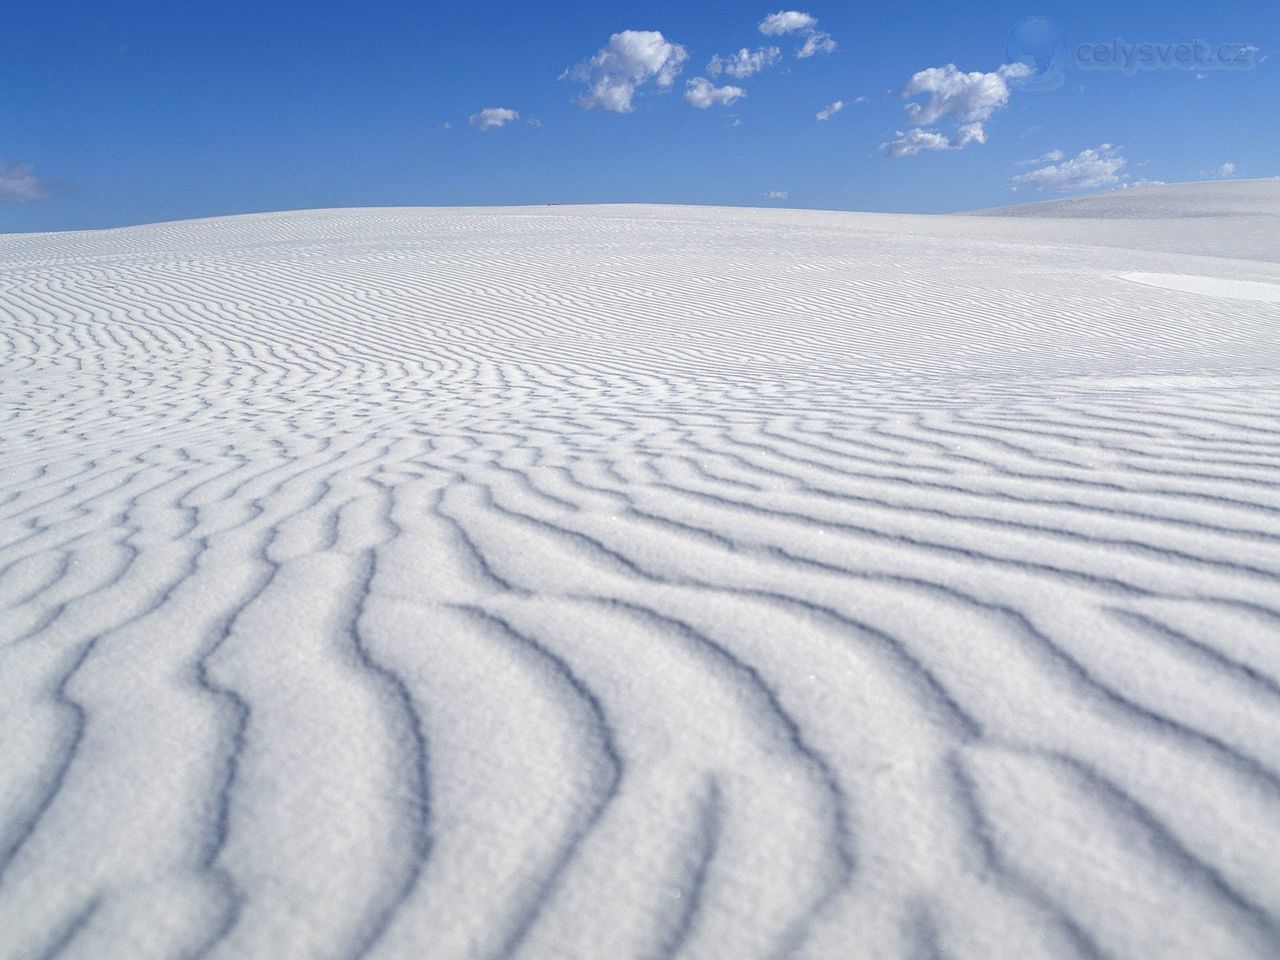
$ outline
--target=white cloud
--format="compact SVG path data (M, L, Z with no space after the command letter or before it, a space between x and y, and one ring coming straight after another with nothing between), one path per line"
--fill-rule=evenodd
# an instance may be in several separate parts
M36 176L30 167L22 165L7 166L0 160L0 202L21 202L48 198L52 193L52 184Z
M598 108L613 112L625 113L633 110L633 100L638 88L652 80L661 88L670 88L688 57L685 47L668 41L660 32L627 30L612 35L607 46L598 51L593 58L563 73L560 78L572 78L589 84L589 92L578 99L585 110Z
M905 132L899 131L895 139L880 146L891 157L913 156L926 151L959 150L969 145L986 143L985 123L998 110L1006 106L1011 92L1007 81L1028 75L1032 68L1022 63L1005 64L992 72L962 72L953 64L925 69L914 74L899 92L903 99L927 94L926 101L909 103L904 107L908 118L920 125L931 125L949 117L960 124L952 136L920 126Z
M714 55L707 66L707 73L716 78L723 72L738 79L745 79L776 63L781 55L780 48L775 47L761 47L753 51L743 48L736 53L725 57Z
M771 200L785 200L789 197L789 192L784 190L773 190L764 194L764 198Z
M808 58L820 53L825 54L833 53L837 48L836 43L829 33L821 32L813 32L808 35L802 47L797 53L797 58Z
M952 139L951 144L953 149L962 149L972 143L986 144L986 136L983 124L979 122L973 122L959 127L957 133Z
M986 144L986 135L982 122L973 122L959 127L953 138L937 131L915 128L905 132L899 130L895 139L881 145L881 150L891 157L896 158L916 155L928 151L960 150L972 143Z
M908 131L898 131L895 139L881 145L881 149L891 157L913 156L922 152L947 150L951 148L951 143L948 137L936 131L931 131L920 128L915 128Z
M746 95L746 90L740 87L729 85L717 87L704 77L698 77L688 81L684 97L687 102L696 108L705 109L715 105L727 106Z
M928 98L924 103L913 102L906 106L907 117L919 124L932 124L945 117L953 116L963 122L982 122L1007 104L1011 92L1007 80L1027 76L1033 69L1022 62L1002 66L993 72L962 72L953 64L925 69L914 74L900 92L903 99L927 93Z
M818 20L807 13L796 11L779 11L765 17L760 23L758 28L761 33L768 36L775 36L802 30L810 30L816 27Z
M1224 163L1216 170L1216 176L1220 178L1226 178L1235 175L1237 168L1235 163L1229 161Z
M816 114L816 119L820 121L826 121L849 106L854 106L869 103L870 101L868 97L860 95L849 101L838 100L834 101L823 108Z
M1034 165L1052 163L1058 162L1063 159L1065 155L1061 149L1053 149L1034 159L1024 161L1020 161L1020 165Z
M1128 161L1118 153L1120 148L1105 143L1094 149L1085 149L1073 158L1013 177L1014 185L1024 184L1057 192L1070 192L1092 189L1120 184L1125 177L1121 172Z
M489 130L499 128L519 118L518 112L508 108L493 107L483 109L477 113L471 115L468 121L471 127L480 132L485 132Z
M817 30L818 20L808 13L797 11L779 11L765 17L758 26L760 32L768 36L778 36L797 32L805 37L803 45L796 53L797 58L808 58L820 53L829 54L836 50L836 43L829 33Z

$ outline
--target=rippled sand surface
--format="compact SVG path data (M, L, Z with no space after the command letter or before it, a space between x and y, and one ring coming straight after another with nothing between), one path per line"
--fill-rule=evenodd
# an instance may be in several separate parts
M1101 958L1231 960L1280 957L1280 303L1255 293L1280 290L1280 237L1257 224L1280 211L1280 182L1209 195L1168 188L1151 208L1009 217L919 217L667 207L343 210L262 215L95 232L0 237L0 958L842 958Z

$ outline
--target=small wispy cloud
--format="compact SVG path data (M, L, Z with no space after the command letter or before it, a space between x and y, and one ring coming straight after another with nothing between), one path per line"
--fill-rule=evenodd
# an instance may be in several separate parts
M737 79L745 79L776 63L781 57L781 50L775 46L757 48L753 51L743 47L737 53L722 57L718 55L713 56L707 66L706 72L713 77L719 77L722 72Z
M651 81L659 88L666 89L671 87L688 57L687 51L682 45L670 42L658 31L627 30L612 35L608 44L588 60L563 72L560 79L572 79L587 83L589 90L577 100L584 109L598 109L621 113L631 112L634 108L633 101L639 89Z
M819 111L816 115L817 121L826 121L845 108L845 103L841 100L836 100Z
M776 36L794 32L814 29L819 21L808 13L793 10L791 11L781 11L768 15L759 23L758 28L761 33L767 36Z
M778 201L787 199L789 195L789 192L785 190L773 190L767 192L763 195L765 199Z
M23 202L44 199L53 194L53 184L37 176L31 167L19 164L8 166L0 160L0 202Z
M746 90L740 87L729 85L717 87L704 77L698 77L687 81L684 99L695 108L706 109L715 105L727 106L746 95Z
M1121 148L1105 142L1098 147L1083 150L1074 157L1015 176L1012 180L1015 186L1026 185L1061 193L1081 191L1122 184L1126 177L1122 172L1128 161L1119 152Z
M986 135L982 122L973 122L959 127L952 137L938 131L916 128L906 131L898 131L894 140L881 144L881 150L892 158L914 156L924 152L956 150L960 150L973 143L986 143Z
M498 129L519 118L519 113L513 109L498 107L492 107L483 109L469 117L468 122L471 127L480 132L484 132L494 129Z
M759 32L767 36L779 36L791 34L798 34L804 37L804 42L795 55L799 58L807 58L820 54L828 54L837 50L837 44L828 32L817 30L818 20L809 13L792 10L785 10L768 15L758 25Z
M821 32L815 32L807 36L800 50L796 54L798 58L808 58L820 54L829 54L835 52L838 46L829 33Z
M1215 172L1215 176L1219 178L1228 178L1234 176L1237 171L1236 163L1228 161L1221 164Z
M1062 160L1065 155L1061 149L1053 149L1036 158L1019 162L1019 165L1030 166L1038 165L1042 164L1055 163Z

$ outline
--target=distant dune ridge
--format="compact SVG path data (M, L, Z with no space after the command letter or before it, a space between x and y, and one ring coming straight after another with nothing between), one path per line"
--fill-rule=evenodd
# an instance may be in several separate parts
M1280 259L1280 179L1220 181L1167 185L1148 185L1055 200L1046 200L975 212L969 215L1006 219L1011 230L1017 230L1010 218L1029 219L1025 235L1046 237L1045 229L1057 231L1061 241L1078 239L1082 242L1239 259L1254 259L1273 263ZM1058 220L1057 226L1048 227L1043 220Z
M0 958L190 958L1080 958L1233 960L1280 957L1280 368L1280 180L1142 189L974 216L930 217L658 206L329 210L259 215L80 233L0 237Z
M1170 185L1164 184L1146 185L1058 199L1036 201L975 212L971 215L1005 217L1016 216L1097 219L1175 220L1201 218L1262 218L1274 221L1280 217L1276 198L1280 188L1280 178L1250 180L1210 181Z

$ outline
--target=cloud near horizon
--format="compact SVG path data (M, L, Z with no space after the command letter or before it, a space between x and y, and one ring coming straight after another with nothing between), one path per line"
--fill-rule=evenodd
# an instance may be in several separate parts
M658 31L625 30L611 36L608 44L590 59L564 72L561 77L585 82L590 89L577 100L584 109L600 109L611 112L626 113L634 109L633 101L639 89L651 81L659 88L670 88L688 58L687 50L682 45L670 42Z
M1105 143L1096 148L1085 149L1072 158L1012 177L1014 186L1026 185L1059 193L1074 192L1121 184L1126 178L1122 171L1128 161L1118 151L1122 148Z
M483 109L477 113L471 115L468 121L471 127L479 132L485 132L492 129L498 129L519 118L519 112L508 108L493 107Z
M53 192L53 186L50 182L38 177L30 166L19 164L8 166L0 160L0 202L26 202L49 198Z

